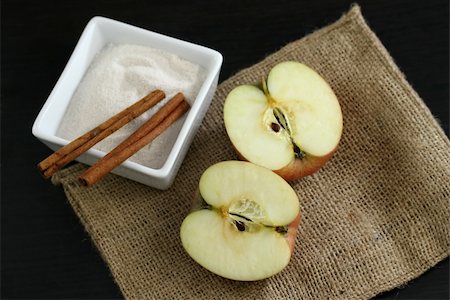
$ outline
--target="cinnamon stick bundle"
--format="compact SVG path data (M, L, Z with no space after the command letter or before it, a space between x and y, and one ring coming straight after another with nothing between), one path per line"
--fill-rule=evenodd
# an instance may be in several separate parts
M185 100L183 93L178 93L164 106L136 131L120 144L79 176L80 183L86 186L90 186L94 184L100 179L157 137L177 120L189 109L189 105Z
M134 104L125 109L98 126L84 134L65 146L61 148L39 163L37 167L45 178L49 178L61 168L78 157L96 144L134 119L155 105L165 97L165 93L160 90L155 90L150 93Z

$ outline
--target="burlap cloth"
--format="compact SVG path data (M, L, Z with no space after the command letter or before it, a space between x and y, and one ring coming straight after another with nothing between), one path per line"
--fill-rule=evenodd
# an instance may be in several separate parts
M354 7L335 23L288 45L259 63L234 75L219 86L209 110L184 161L173 186L168 191L160 191L110 174L94 187L86 188L78 185L77 176L85 167L78 163L60 172L52 178L55 183L61 183L73 208L106 262L125 297L131 299L350 299L369 298L381 292L403 284L419 275L447 256L449 250L450 142L427 108L405 79L386 50L365 22L358 6ZM230 90L239 84L256 82L277 63L286 60L303 61L321 73L331 85L340 100L344 117L344 132L338 151L329 163L316 174L292 183L301 201L302 223L299 229L295 253L286 269L274 277L256 282L234 282L212 274L194 262L183 250L179 236L179 227L187 213L201 173L209 166L217 162L236 158L225 132L222 116L223 101Z

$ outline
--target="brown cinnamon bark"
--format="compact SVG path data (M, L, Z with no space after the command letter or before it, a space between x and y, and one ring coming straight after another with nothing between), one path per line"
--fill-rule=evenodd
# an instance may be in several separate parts
M157 137L177 120L189 109L189 105L184 99L184 95L178 92L166 105L144 124L134 133L105 156L83 173L79 178L81 183L86 186L91 186L112 170L134 154Z
M38 168L45 178L49 178L57 171L64 166L78 157L96 144L134 119L155 105L165 97L165 93L160 90L155 90L150 93L134 104L125 109L98 126L84 134L65 146L61 148L45 159L38 164Z

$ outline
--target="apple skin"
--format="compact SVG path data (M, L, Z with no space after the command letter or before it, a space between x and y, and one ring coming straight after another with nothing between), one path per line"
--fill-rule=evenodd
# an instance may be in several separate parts
M280 176L287 181L294 181L303 177L311 175L316 172L324 166L332 157L336 151L338 147L337 147L328 154L324 156L318 157L308 154L302 159L295 158L287 165L281 169L275 170L271 170ZM243 161L251 162L243 156L236 148L233 144L231 144L239 159Z
M329 161L334 154L337 148L337 147L328 154L324 156L318 157L307 154L303 159L297 159L299 158L294 159L286 166L281 169L273 171L288 181L293 181L303 177L308 176L316 172Z
M286 236L286 238L289 244L291 252L291 256L294 252L295 245L297 233L300 223L301 219L300 211L297 216L288 226L288 232Z

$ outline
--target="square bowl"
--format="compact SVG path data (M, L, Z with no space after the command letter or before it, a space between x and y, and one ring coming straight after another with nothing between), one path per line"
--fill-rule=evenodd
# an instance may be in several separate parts
M72 96L97 53L101 51L107 44L130 44L146 46L171 53L204 68L206 72L206 76L196 97L183 123L180 131L165 162L161 168L155 169L127 160L111 172L116 174L158 189L167 189L172 185L179 168L210 104L216 89L223 59L221 54L214 50L195 44L163 35L127 24L103 17L94 17L89 22L83 32L65 68L34 122L32 129L32 134L54 151L71 142L56 135L58 129ZM107 153L92 148L75 160L89 165L93 164Z

